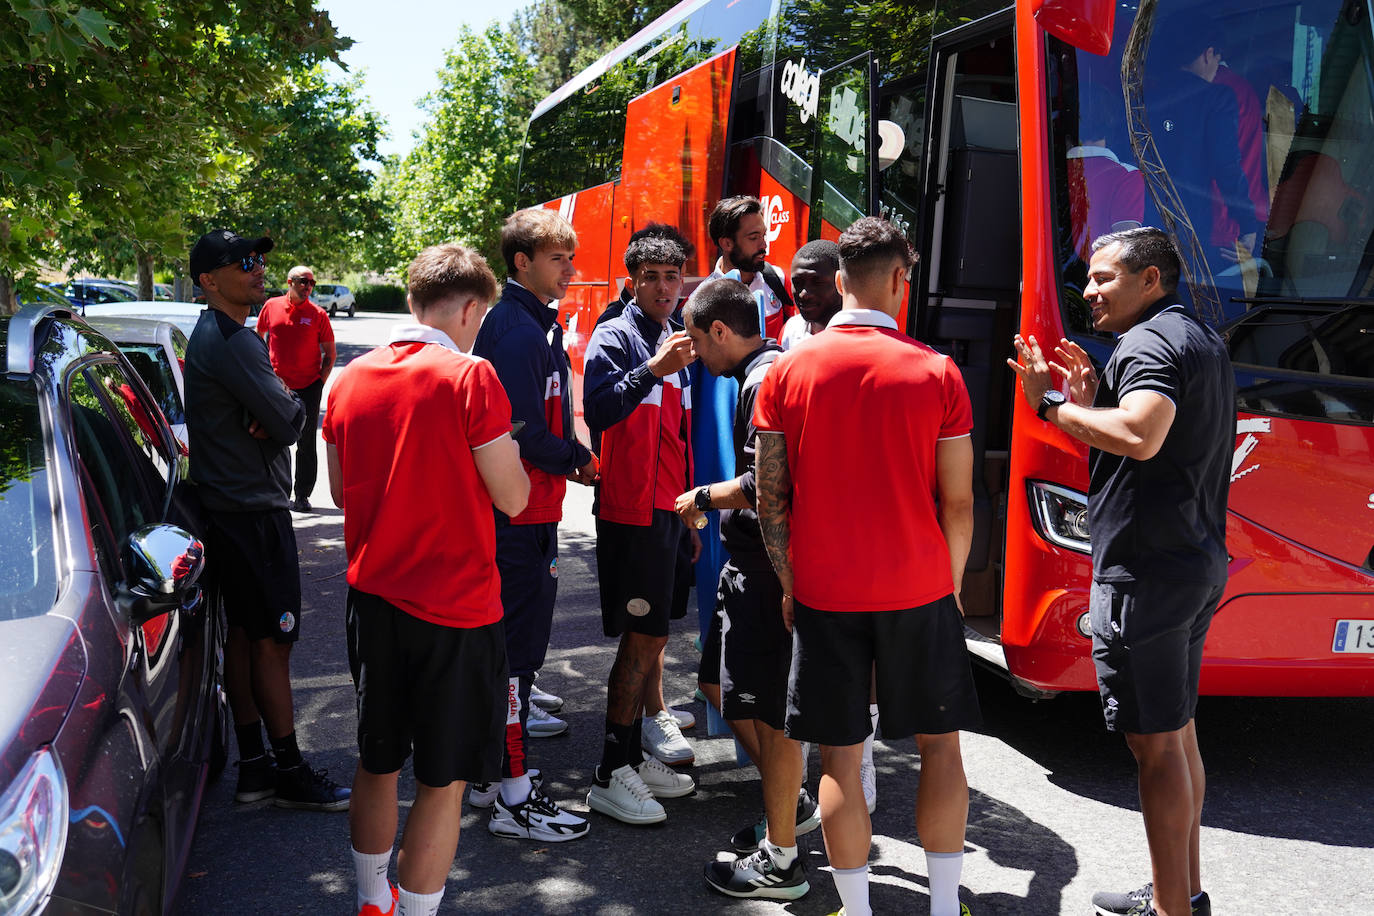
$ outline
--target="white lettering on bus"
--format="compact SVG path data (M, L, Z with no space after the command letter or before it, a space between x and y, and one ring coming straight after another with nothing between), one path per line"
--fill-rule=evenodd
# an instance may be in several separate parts
M850 87L841 87L831 91L828 130L859 153L863 153L866 145L866 119L864 111L860 106L858 94Z
M771 244L780 236L784 224L790 223L791 215L790 210L785 209L781 196L763 196L761 200L767 226L767 242Z
M788 60L783 66L780 84L780 90L784 96L796 104L800 110L800 120L803 125L817 115L820 92L820 70L813 73L807 72L804 58L798 63Z
M1236 430L1238 436L1245 436L1237 446L1233 455L1231 482L1234 482L1240 478L1260 468L1260 464L1256 463L1242 470L1241 467L1260 442L1255 434L1271 433L1271 419L1255 417L1238 420Z

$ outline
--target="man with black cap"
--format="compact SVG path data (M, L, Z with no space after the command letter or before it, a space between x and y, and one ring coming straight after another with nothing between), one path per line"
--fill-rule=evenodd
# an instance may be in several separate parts
M288 507L291 481L290 447L297 442L306 418L305 406L273 373L266 344L244 325L253 307L264 302L264 255L274 247L271 237L248 239L219 228L200 237L190 253L191 278L203 288L208 304L190 338L185 365L186 410L191 452L190 469L203 509L214 596L222 601L229 629L225 655L225 684L234 718L240 756L236 801L251 802L275 796L277 806L315 810L346 810L350 792L303 762L296 740L289 669L290 648L299 636L301 601L297 550ZM261 738L264 723L273 749L269 756Z

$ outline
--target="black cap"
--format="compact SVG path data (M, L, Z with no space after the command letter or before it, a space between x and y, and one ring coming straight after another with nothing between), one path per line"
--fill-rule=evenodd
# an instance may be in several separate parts
M191 279L198 283L200 275L235 262L253 253L266 254L275 246L272 238L267 236L254 239L247 239L228 229L215 229L200 237L191 249L190 256Z

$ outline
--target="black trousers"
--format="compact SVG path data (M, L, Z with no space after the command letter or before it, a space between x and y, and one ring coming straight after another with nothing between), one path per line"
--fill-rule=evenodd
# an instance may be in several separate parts
M306 420L297 443L295 475L295 496L297 500L308 500L314 489L318 472L318 461L316 444L319 422L319 414L324 384L324 379L319 379L302 389L293 389L295 394L300 397L306 409Z

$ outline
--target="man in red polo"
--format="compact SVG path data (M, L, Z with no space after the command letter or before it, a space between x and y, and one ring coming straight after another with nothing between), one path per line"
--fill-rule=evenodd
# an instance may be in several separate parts
M899 332L896 325L913 256L903 234L888 221L866 216L841 234L838 284L845 307L829 321L827 331L801 341L775 361L761 384L755 407L757 500L761 532L784 593L780 612L795 634L785 727L787 737L821 745L820 803L826 850L847 916L869 916L867 867L872 831L860 777L863 742L872 729L869 712L870 672L875 680L881 726L888 741L915 734L922 758L916 822L927 857L932 916L959 916L958 886L969 799L958 733L981 722L957 598L972 535L972 416L968 394L954 362ZM836 545L854 545L851 555L836 554Z
M309 299L315 284L313 270L300 264L288 272L288 294L266 300L259 315L256 330L267 341L272 368L287 386L299 396L307 411L306 422L296 446L295 495L291 508L299 512L311 512L310 499L317 477L316 435L323 389L337 356L333 331L327 312Z
M346 619L349 659L357 696L359 753L350 822L360 916L430 916L437 912L459 838L459 807L465 783L499 779L507 704L507 666L493 508L513 517L525 509L531 488L511 432L511 406L490 362L468 354L496 287L495 278L479 253L452 243L422 250L408 270L408 303L416 323L394 326L390 343L352 361L333 387L324 424L331 494L344 513L348 592ZM398 820L397 782L400 769L412 754L416 787L398 858L398 891L392 892L387 876Z

